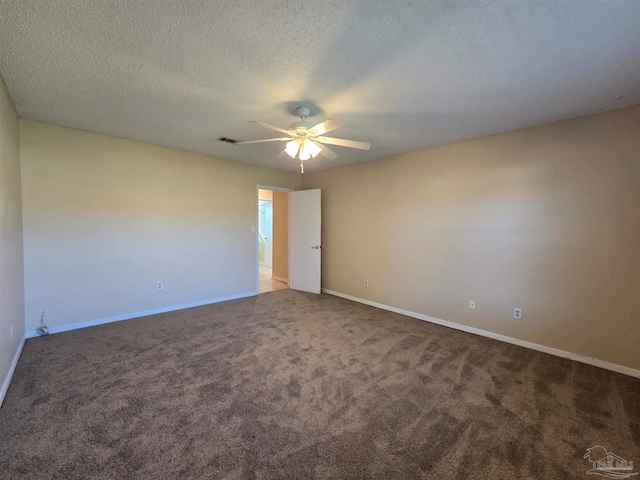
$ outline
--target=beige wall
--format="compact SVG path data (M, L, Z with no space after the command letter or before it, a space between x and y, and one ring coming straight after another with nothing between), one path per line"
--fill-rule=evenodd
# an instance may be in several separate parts
M633 368L640 370L640 106L621 110L304 175L303 188L323 188L323 288ZM523 308L523 321L512 319L514 306ZM477 301L477 310L468 310L468 299ZM371 285L363 287L365 277Z
M4 389L7 385L6 381L11 365L24 334L24 288L23 265L23 244L21 194L21 178L19 148L19 124L17 114L2 79L0 77L0 388ZM13 339L10 334L11 325L13 325ZM2 397L3 390L0 394L0 402Z
M40 312L45 310L50 328L253 292L256 288L256 234L251 232L251 226L256 225L256 184L264 184L293 188L300 187L300 174L272 170L156 146L20 119L20 128L23 192L27 332L37 328ZM156 290L156 281L164 282L164 290Z
M272 276L282 280L288 280L288 200L288 192L283 192L273 191L273 251Z

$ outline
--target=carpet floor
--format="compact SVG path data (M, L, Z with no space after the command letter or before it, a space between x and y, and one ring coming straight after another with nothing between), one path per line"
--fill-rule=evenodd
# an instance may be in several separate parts
M596 444L640 465L640 380L369 307L332 296L282 290L254 297L73 331L27 341L0 414L0 479L165 479L176 478L279 479L585 479L592 466L583 455Z

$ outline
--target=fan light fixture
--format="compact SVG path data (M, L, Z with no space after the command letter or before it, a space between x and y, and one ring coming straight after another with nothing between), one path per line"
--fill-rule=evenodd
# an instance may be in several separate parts
M315 142L307 138L300 138L295 140L291 141L286 144L285 151L289 156L295 159L297 155L301 161L303 161L314 158L322 151L322 148Z

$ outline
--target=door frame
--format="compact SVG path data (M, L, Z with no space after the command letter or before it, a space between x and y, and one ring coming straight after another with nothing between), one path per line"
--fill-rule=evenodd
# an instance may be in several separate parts
M272 186L257 184L256 186L254 203L255 207L255 256L256 278L255 291L257 296L259 293L259 266L260 268L259 259L259 190L261 189L288 193L296 190L291 188ZM289 219L287 216L287 228L289 228Z

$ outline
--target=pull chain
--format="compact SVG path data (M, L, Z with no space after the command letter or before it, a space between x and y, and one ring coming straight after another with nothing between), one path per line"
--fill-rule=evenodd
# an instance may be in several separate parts
M304 172L304 166L303 166L304 164L302 160L301 161L301 165L300 163L301 169L301 174L305 173Z

